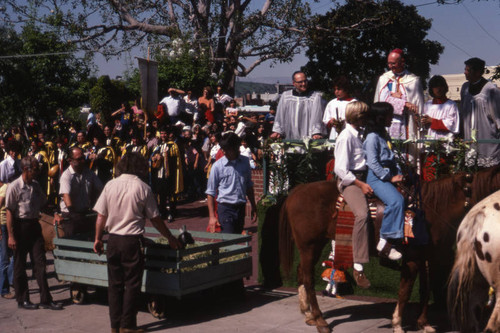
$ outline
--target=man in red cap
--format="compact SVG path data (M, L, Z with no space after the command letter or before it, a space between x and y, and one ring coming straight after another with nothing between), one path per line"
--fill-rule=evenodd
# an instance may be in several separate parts
M377 85L375 93L374 102L388 102L394 107L394 117L390 128L389 133L392 138L405 140L417 137L417 130L416 115L421 115L423 111L424 101L423 89L419 77L409 72L405 67L405 60L403 51L400 49L394 49L389 54L387 59L389 71L380 76Z

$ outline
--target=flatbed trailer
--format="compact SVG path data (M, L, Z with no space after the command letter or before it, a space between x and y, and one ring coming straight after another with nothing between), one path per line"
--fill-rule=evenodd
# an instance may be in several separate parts
M219 233L213 233L190 231L195 241L194 245L185 249L175 250L166 245L155 242L160 236L154 228L146 228L144 254L145 252L145 268L142 281L141 291L148 296L148 308L153 316L161 319L164 315L164 297L175 297L179 299L183 296L250 277L252 273L251 236ZM99 255L93 252L93 242L90 237L85 238L78 235L71 238L54 238L54 261L55 271L59 280L71 282L71 298L76 303L82 303L85 299L87 286L108 288L107 264L106 255ZM171 230L174 236L178 235L181 231ZM104 252L108 247L104 238Z

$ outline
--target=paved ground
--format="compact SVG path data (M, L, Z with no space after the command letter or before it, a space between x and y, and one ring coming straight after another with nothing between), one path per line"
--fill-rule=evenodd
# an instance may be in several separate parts
M225 290L220 290L201 293L178 300L170 298L166 319L157 319L151 316L144 305L138 315L138 325L150 332L202 332L207 333L231 330L238 332L270 332L274 333L289 332L316 332L315 328L306 326L298 309L298 302L296 294L293 290L280 289L271 291L259 289L256 283L256 264L254 264L254 273L251 279L246 281L246 294L238 299ZM33 311L18 309L14 300L7 300L0 298L0 332L109 332L108 308L106 304L105 296L91 290L88 303L81 305L72 304L69 295L69 284L58 282L53 271L52 256L48 253L51 291L55 300L63 302L66 307L61 312L41 309ZM392 300L372 299L368 301L353 297L349 299L335 299L319 296L319 303L327 321L334 332L392 332L389 319L395 306ZM199 203L182 205L179 211L179 218L169 227L179 227L185 224L192 230L203 230L208 220L205 206ZM30 280L31 299L34 303L39 301L37 286L35 280ZM408 322L415 322L416 305L410 305L410 317ZM431 321L445 327L440 321L441 316L431 313ZM256 235L254 241L254 258L256 263ZM417 332L415 328L408 326L408 332ZM249 224L250 232L255 231L255 227Z

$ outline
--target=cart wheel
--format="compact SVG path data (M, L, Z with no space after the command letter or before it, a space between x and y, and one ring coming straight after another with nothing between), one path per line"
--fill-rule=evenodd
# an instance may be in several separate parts
M87 294L87 287L79 284L72 283L70 286L70 295L73 302L73 303L77 304L81 304L85 301Z
M165 318L166 306L166 301L164 296L158 295L150 295L148 301L147 306L148 304L148 310L154 318L161 319Z

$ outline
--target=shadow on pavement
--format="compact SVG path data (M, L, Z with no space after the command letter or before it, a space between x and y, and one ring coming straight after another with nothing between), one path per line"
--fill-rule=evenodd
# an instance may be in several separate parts
M220 318L248 312L254 309L276 301L296 295L295 293L282 292L262 290L257 288L247 287L244 293L237 297L229 292L224 292L221 288L217 288L203 292L187 296L180 300L173 298L169 298L167 302L167 309L166 318L152 323L140 326L148 331L156 331L189 325L194 325ZM147 311L145 308L141 310Z
M343 323L357 321L385 318L392 319L392 316L395 309L396 303L389 302L387 303L376 303L345 307L340 308L333 310L327 311L323 313L325 320L329 321L330 319L335 318L329 325L331 329ZM420 305L417 303L410 303L405 307L405 311L403 317L403 329L406 331L418 331L417 324L417 320L420 313ZM432 305L429 309L428 318L430 325L437 329L438 332L446 332L451 330L446 314L435 310ZM391 324L389 324L378 327L381 328L391 328Z

